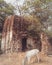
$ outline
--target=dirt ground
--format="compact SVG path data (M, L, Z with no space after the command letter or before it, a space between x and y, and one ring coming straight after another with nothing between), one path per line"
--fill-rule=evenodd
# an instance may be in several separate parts
M25 53L23 52L19 52L21 53L12 53L4 54L0 55L0 65L22 65L22 62L25 56ZM52 55L48 55L50 56L43 56L41 57L40 55L41 59L39 63L37 63L36 57L33 57L30 61L29 65L52 65ZM27 65L27 64L26 63L26 65Z

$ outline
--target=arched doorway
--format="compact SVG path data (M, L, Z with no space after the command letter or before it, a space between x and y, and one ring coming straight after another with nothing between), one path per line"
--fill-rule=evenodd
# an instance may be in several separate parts
M22 39L22 51L25 51L27 48L27 38L25 37L23 38Z

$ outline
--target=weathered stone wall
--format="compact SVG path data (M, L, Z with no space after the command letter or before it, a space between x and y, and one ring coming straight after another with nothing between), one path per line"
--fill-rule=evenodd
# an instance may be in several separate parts
M27 48L29 49L36 48L35 39L34 41L32 37L28 37L30 38L27 38Z
M20 32L25 32L27 27L28 27L28 23L27 22L23 17L17 16L10 16L6 18L3 29L2 36L2 40L1 49L2 51L7 53L10 49L10 52L14 51L18 51L19 49L19 52L22 48L20 47L22 47L21 40L22 33Z
M2 38L1 49L2 51L6 51L7 52L6 50L10 50L9 49L11 45L12 37L12 30L14 17L15 16L11 16L7 18L4 25L2 34Z
M31 36L27 30L29 24L28 21L27 22L24 18L16 16L11 16L7 18L4 24L2 36L2 40L1 49L2 51L7 53L8 52L15 52L22 51L22 49L23 49L27 50L25 49L29 50L35 48L39 49L39 51L40 49L42 53L47 53L48 49L48 47L49 43L47 38L48 38L44 33L42 34L41 32L41 36L38 36L40 35L35 32L33 32L33 36L31 33ZM21 47L25 47L23 45L25 44L26 46L25 45L26 49ZM27 38L25 39L24 40L24 41L21 39L23 38ZM24 44L22 44L23 42ZM36 33L36 34L35 35L35 33Z
M40 40L38 40L32 37L29 37L27 40L27 48L30 49L36 49L36 48L40 50L41 52L41 44Z
M47 54L48 52L48 48L49 44L47 35L46 34L42 32L41 34L41 38L42 48L41 50L42 54Z
M49 43L48 50L48 54L50 54L51 56L52 52L52 37L49 37Z

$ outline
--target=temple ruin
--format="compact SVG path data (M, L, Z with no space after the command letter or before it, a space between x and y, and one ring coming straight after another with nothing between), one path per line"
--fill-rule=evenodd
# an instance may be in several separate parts
M4 52L8 53L9 52L13 52L24 51L29 50L35 48L37 48L41 51L45 51L45 48L47 50L48 45L47 44L47 40L46 42L44 41L43 43L41 40L43 38L41 34L41 36L35 31L36 32L32 31L33 33L32 32L33 35L30 34L32 33L29 33L28 29L27 29L30 24L28 20L27 20L22 17L14 15L15 16L8 16L5 21L3 28L2 37L1 50ZM45 47L44 42L46 45ZM40 38L41 38L41 39L40 39Z

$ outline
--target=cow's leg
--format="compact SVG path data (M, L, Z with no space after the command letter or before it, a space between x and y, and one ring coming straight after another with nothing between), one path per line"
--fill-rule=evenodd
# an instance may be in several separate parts
M30 61L30 57L28 57L28 65L29 65Z
M39 62L39 57L37 53L36 57L37 55L38 64Z

